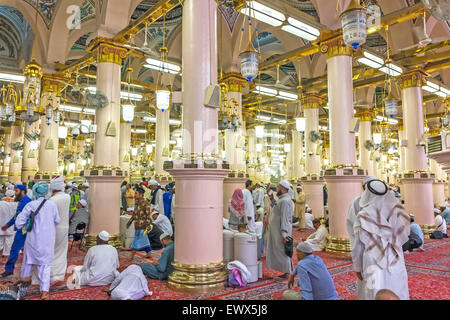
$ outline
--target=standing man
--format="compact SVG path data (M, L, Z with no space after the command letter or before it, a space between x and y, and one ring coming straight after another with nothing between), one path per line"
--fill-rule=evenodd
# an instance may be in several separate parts
M287 275L291 273L293 268L291 258L285 254L285 243L287 242L288 238L292 236L292 219L294 212L294 204L289 194L290 184L285 180L280 182L277 188L277 194L279 199L274 209L273 216L269 228L269 233L270 233L268 241L266 257L266 267L284 273L283 277L287 277Z
M51 282L58 282L55 284L60 284L60 282L64 281L67 267L68 233L69 235L69 208L71 199L70 196L64 193L64 180L63 176L56 176L50 183L50 189L51 195L49 200L56 204L60 221L56 228L54 254L51 266ZM75 211L77 208L78 202L75 206Z
M144 195L145 191L142 187L137 187L135 193L135 198L134 211L132 216L127 224L127 230L134 220L135 234L134 239L130 247L132 251L129 261L132 261L137 251L145 251L147 254L146 259L151 257L150 253L152 250L149 239L147 233L151 230L152 226L151 221L151 212L149 203L144 199Z
M150 200L151 205L151 209L152 211L156 210L157 211L161 214L165 215L164 205L163 198L163 191L159 185L157 181L153 179L149 181L149 184L151 192L151 202Z
M9 276L13 274L16 261L17 261L20 252L24 246L26 238L26 234L25 234L15 226L14 227L14 231L16 231L9 258L5 266L5 272L0 275L1 278ZM2 231L5 231L13 225L15 224L17 216L21 213L23 209L31 200L27 195L27 187L24 185L15 185L15 201L18 202L17 210L15 216L8 221L8 223L1 227Z
M165 186L165 191L163 195L163 199L165 215L169 220L170 222L171 216L171 212L172 194L171 187L169 184Z
M47 300L50 286L50 280L51 266L54 254L56 226L60 221L57 205L52 201L46 201L44 197L48 194L48 184L45 182L38 182L33 187L33 192L35 200L26 205L22 212L17 216L15 224L17 230L27 226L28 220L33 212L35 215L34 222L31 231L27 233L24 249L24 255L22 264L21 277L24 282L29 282L34 268L37 271L40 284L41 300Z
M83 193L80 198L86 200L87 203L89 203L89 184L87 181L83 183L79 188Z
M0 230L0 251L2 254L0 257L0 262L2 263L4 262L3 258L7 258L4 260L7 260L10 254L12 244L14 240L15 232L13 227L9 227L6 231ZM18 203L13 201L14 202L4 201L0 201L0 226L2 226L8 222L12 218L13 218L16 212Z
M130 184L128 182L126 185L125 200L126 198L126 208L124 208L124 211L129 211L126 209L130 208L133 208L135 203L135 191L132 189Z
M261 221L263 220L264 212L264 195L265 193L263 187L262 189L262 184L258 183L257 183L253 192L253 195L256 209L256 213L255 220L257 221Z
M251 180L247 180L246 182L245 189L243 189L243 197L245 205L245 210L247 217L247 230L252 233L256 233L255 215L254 200L252 195L253 185Z
M263 221L264 227L264 244L268 243L269 230L269 226L272 218L273 212L273 208L275 207L276 203L275 199L274 198L274 192L270 188L264 198L264 204L265 202L264 211L264 217Z
M297 194L298 192L297 198L295 204L295 210L294 219L298 220L300 229L304 229L305 227L305 212L306 196L301 185L297 185Z
M361 286L358 291L358 300L374 300L379 289L390 289L403 300L409 300L408 280L403 253L402 246L408 239L410 231L410 217L405 213L404 208L393 192L389 190L385 183L379 180L373 180L368 183L359 203L361 209L357 215L353 228L354 240L352 247L352 255L353 267Z

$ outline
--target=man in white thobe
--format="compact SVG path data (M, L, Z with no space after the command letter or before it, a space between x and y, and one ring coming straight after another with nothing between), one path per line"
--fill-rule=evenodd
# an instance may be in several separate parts
M97 237L97 245L89 249L85 257L83 266L76 266L74 269L74 277L76 287L83 286L102 286L110 284L117 276L117 270L120 265L118 257L117 249L108 244L109 238L110 237L108 232L102 230Z
M61 176L56 176L50 183L50 190L51 194L49 200L53 202L57 205L60 222L56 229L55 250L51 268L51 283L64 281L67 267L68 236L69 232L69 216L70 196L64 192L64 178Z
M439 231L446 235L447 231L447 227L446 222L443 218L440 210L435 208L433 211L433 212L435 216L434 226L434 230L432 231Z
M247 230L252 233L256 233L255 215L254 200L252 194L253 185L251 180L247 180L246 183L246 187L243 191L243 198L245 205L245 210L248 221L247 224Z
M280 182L277 188L277 193L279 198L274 208L269 228L269 234L266 255L266 265L268 269L276 270L283 273L285 277L293 271L291 257L287 256L285 252L285 244L290 236L292 238L292 220L294 213L294 204L291 195L289 194L290 184L285 180Z
M357 215L353 227L354 237L352 251L353 268L364 289L357 293L360 300L374 300L377 292L382 289L392 290L401 300L409 300L408 281L402 246L408 239L410 231L410 219L399 200L391 190L380 180L371 180L366 186L359 203L361 209Z
M308 237L305 241L306 242L310 245L313 251L323 251L325 248L327 243L328 231L325 225L321 224L320 219L314 219L313 221L313 225L316 230L315 232Z
M357 214L361 211L360 202L361 196L357 196L353 201L349 209L346 222L347 227L347 231L349 235L350 243L352 250L354 246L355 238L353 227L355 222ZM364 300L364 283L357 278L357 286L358 296L360 300ZM374 176L366 176L362 182L362 190L364 191L367 184L371 181L378 179Z
M152 220L155 225L158 225L161 230L171 236L173 235L173 229L169 219L164 215L160 214L156 210L152 212Z
M314 217L312 213L312 209L308 206L307 208L306 206L305 219L305 228L309 230L313 230L314 229L313 220L314 222Z
M109 288L107 287L106 289L108 293L112 300L137 300L141 299L146 296L151 296L152 292L148 288L148 282L145 276L142 271L141 267L136 265L130 265L116 277Z
M25 241L21 275L22 280L26 282L30 282L33 269L37 269L38 278L40 282L41 299L48 299L48 295L50 284L50 276L51 264L53 259L55 242L56 226L60 221L58 213L58 209L55 203L51 201L46 201L44 198L48 191L48 184L44 182L38 182L33 187L33 195L36 200L29 202L24 208L21 213L17 216L15 225L19 232L24 232L20 229L27 226L27 221L32 213L36 213L32 230L28 233ZM37 211L43 202L43 205L37 213Z
M254 190L253 191L253 195L255 206L256 213L255 220L258 221L262 221L264 216L264 195L265 193L264 188L262 188L260 183L257 183Z
M164 193L157 181L153 179L149 181L149 187L151 191L150 203L151 205L151 210L154 211L154 210L158 212L162 215L165 215L165 213L163 201L163 193Z
M0 229L0 252L2 252L2 257L0 257L0 261L3 261L3 257L9 257L12 244L14 240L15 233L13 225L5 231ZM18 204L18 202L0 201L0 226L5 226L9 220L15 215ZM11 192L6 192L9 194Z

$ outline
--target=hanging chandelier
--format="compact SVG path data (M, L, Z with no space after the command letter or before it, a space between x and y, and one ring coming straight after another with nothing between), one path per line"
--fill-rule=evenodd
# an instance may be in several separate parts
M128 67L127 72L128 92L126 103L122 104L122 117L125 122L128 123L132 122L134 120L135 106L131 100L130 98L131 94L131 75L133 71L133 69Z
M345 44L352 47L356 50L359 46L365 43L367 34L366 33L367 24L366 17L366 9L360 5L360 0L351 0L351 1L347 9L342 13L340 17L342 26L343 33L343 37Z
M259 68L259 53L254 47L251 40L252 38L252 27L253 23L250 15L247 19L249 23L248 28L248 44L246 49L242 52L241 52L239 56L241 61L241 75L245 78L250 82L258 76ZM241 29L243 33L245 30L244 25ZM258 38L257 36L257 41L259 41ZM257 28L254 29L257 30Z
M12 123L15 121L15 109L17 105L18 96L17 92L12 84L8 84L8 86L3 86L0 92L0 120L3 121L7 120Z
M391 81L390 82L390 87L388 95L384 101L385 113L388 117L392 118L398 114L398 100L393 96L392 92L392 88Z
M156 90L156 107L163 112L170 107L170 91L164 86L163 79L163 72L167 72L169 71L164 69L166 69L168 65L167 59L168 55L168 49L166 46L165 14L163 20L163 41L162 45L160 49L161 54L162 68L159 73L158 77L157 86L161 78L161 87Z
M17 112L20 116L21 119L30 123L38 120L40 115L45 113L45 109L41 110L40 104L41 82L42 75L41 68L34 59L25 67L23 74L25 78L23 89L23 95L21 105L17 107Z

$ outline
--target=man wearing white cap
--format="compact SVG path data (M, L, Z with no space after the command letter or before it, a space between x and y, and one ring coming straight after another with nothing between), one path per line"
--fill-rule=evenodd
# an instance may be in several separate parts
M110 284L114 280L117 275L117 269L120 265L118 257L117 249L110 245L108 243L110 235L107 231L101 231L97 237L97 245L89 249L85 257L83 266L76 266L74 269L74 273L73 277L76 287L83 286L102 286Z
M160 280L167 280L169 276L170 276L174 269L172 265L174 258L174 244L169 234L164 233L160 235L160 240L164 247L164 249L159 260L157 264L142 264L141 267L144 274L150 278Z
M89 184L87 181L82 184L82 185L79 186L80 194L80 199L84 199L88 204L89 202Z
M385 289L391 290L403 300L409 300L408 281L402 246L408 241L410 232L410 218L406 213L400 201L393 192L389 190L385 183L379 180L373 180L368 182L359 202L361 209L357 215L353 228L354 236L352 251L353 268L359 281L358 286L358 300L374 300L378 290Z
M173 229L171 224L169 220L166 216L161 214L155 209L152 213L152 218L153 224L158 225L161 229L164 232L170 235L171 237L173 234Z
M312 208L308 205L306 203L305 209L306 207L305 218L305 228L309 230L314 230L313 220L315 219L312 213Z
M298 263L295 270L290 274L288 282L288 288L291 288L294 284L294 279L298 274L298 282L301 292L297 292L293 290L286 290L283 294L284 300L337 300L338 296L337 292L330 274L321 258L312 254L313 250L309 244L305 242L300 242L296 248L296 254L298 259Z
M156 180L153 179L149 181L149 187L151 191L151 197L150 202L152 211L155 210L159 212L160 214L165 215L163 199L163 191L160 186Z
M2 256L0 256L0 261L3 262L3 257L9 257L12 244L14 239L15 233L14 227L12 226L4 231L0 229L0 252L2 252ZM4 225L13 218L17 210L18 202L10 201L12 202L6 201L0 201L0 226ZM14 192L10 190L6 191L6 193L13 196L11 198L12 200L14 196Z
M276 202L274 198L274 194L273 190L269 189L267 193L265 194L264 199L264 217L263 221L264 225L264 243L267 244L269 233L269 228L270 222L272 218L273 212L273 208L276 204Z
M137 300L141 299L146 296L151 296L152 292L148 288L148 282L142 271L140 267L136 265L130 265L117 276L110 286L107 286L105 289L112 300Z
M247 180L246 182L245 189L241 190L243 191L243 198L245 205L245 210L247 218L247 230L252 233L256 233L255 215L254 200L252 195L253 185L252 181L251 180Z
M64 281L67 267L68 233L69 235L69 214L70 196L64 192L64 180L63 176L58 176L50 181L50 189L51 195L49 200L55 203L58 209L60 221L56 228L55 241L54 255L51 267L51 282L59 282ZM33 283L36 283L36 274L34 274Z
M277 188L277 194L279 199L275 207L269 229L270 234L268 239L266 257L266 267L284 273L285 276L292 272L292 263L291 258L285 254L285 243L287 242L288 238L292 236L292 220L294 212L294 204L289 194L290 184L285 180L280 182Z
M86 200L84 199L80 199L77 205L77 209L72 212L72 214L69 219L69 235L72 235L76 233L76 229L77 225L81 223L86 223L84 224L89 225L90 215L88 211L88 204Z
M446 222L441 215L441 211L439 209L435 208L434 209L433 211L434 213L435 218L434 229L435 227L434 231L439 231L443 233L444 238L447 238L448 237L446 233L447 233L447 229Z

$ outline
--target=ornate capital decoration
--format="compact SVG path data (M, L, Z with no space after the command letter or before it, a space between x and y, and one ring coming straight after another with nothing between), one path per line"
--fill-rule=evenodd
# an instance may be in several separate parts
M345 44L342 35L339 36L331 39L325 40L320 43L320 49L321 53L325 54L326 52L328 59L337 56L352 56L353 50L354 49L350 47Z
M401 75L399 80L401 89L403 89L415 87L420 87L425 83L425 79L428 75L423 71L419 69L407 72Z
M343 238L329 237L326 249L326 252L341 254L346 255L350 255L351 253L351 249L350 240L346 238Z
M53 75L48 74L44 74L42 80L42 93L56 93L57 96L60 96L62 91L64 87L64 84L61 79Z
M313 93L305 93L303 96L302 101L303 99L303 104L302 102L303 109L317 109L319 108L322 101L322 99L319 94Z
M235 72L230 72L223 75L222 79L220 79L220 82L225 83L227 86L228 92L237 92L241 93L242 92L242 88L248 85L248 81L240 74Z
M371 120L375 117L375 113L373 109L371 108L357 108L356 111L355 117L360 118L360 121L373 121Z
M122 65L122 61L126 58L128 51L126 48L119 46L114 43L109 39L100 37L93 40L89 45L87 49L89 51L96 51L97 55L97 59L98 63L112 63L116 64L120 66Z

